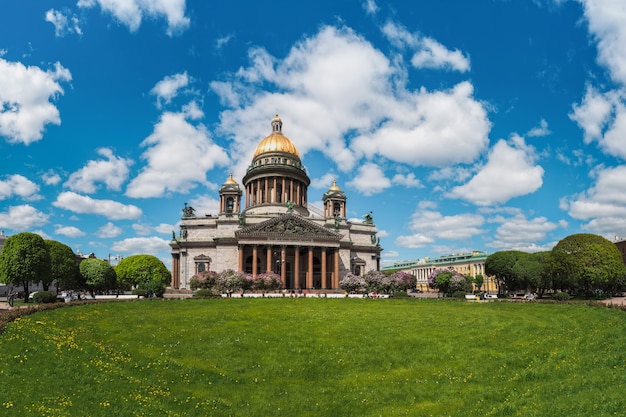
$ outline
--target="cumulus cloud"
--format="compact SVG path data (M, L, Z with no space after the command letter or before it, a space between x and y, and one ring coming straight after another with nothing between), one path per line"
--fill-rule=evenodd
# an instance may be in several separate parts
M58 109L51 102L64 92L59 82L71 81L72 77L70 72L57 62L52 70L44 70L35 66L26 66L19 62L8 62L0 57L0 136L4 136L10 143L22 143L26 145L42 139L45 126L49 124L60 125L61 121Z
M109 222L104 225L98 229L97 234L100 238L113 238L119 236L123 231L122 229L111 222Z
M526 145L521 137L513 136L509 142L502 140L498 141L491 150L487 162L470 181L463 185L455 187L446 195L450 198L462 199L478 205L487 205L504 203L512 198L534 192L542 186L544 171L542 167L535 164L535 152L533 148Z
M400 173L395 175L391 180L392 184L404 186L408 188L423 188L423 186L419 180L415 176L412 172L405 175Z
M379 155L392 161L414 165L441 166L473 161L487 147L490 125L484 105L473 98L473 86L467 81L445 90L428 92L425 88L408 89L405 76L407 69L402 63L392 62L379 50L349 28L325 26L316 34L297 43L284 59L273 57L264 48L252 47L249 53L250 65L211 83L211 88L228 108L220 114L219 131L233 138L231 155L236 155L235 176L242 177L256 145L263 135L258 126L268 126L275 110L284 121L283 131L294 143L302 155L316 149L336 163L338 170L349 172L364 158L370 162ZM268 85L276 87L274 92L268 92Z
M373 163L365 163L359 167L358 171L354 179L346 184L358 190L363 194L367 196L379 193L383 191L391 186L391 182L385 175L382 169L377 165Z
M128 256L136 254L145 254L156 255L160 253L167 252L171 249L169 245L169 241L156 237L144 237L140 238L130 238L122 240L123 241L114 242L110 249L113 251L123 253Z
M74 15L64 14L63 12L53 9L51 9L46 12L45 16L45 20L53 25L55 29L55 37L63 37L68 34L73 34L82 35L82 31L79 25L79 19Z
M589 31L596 41L598 50L598 62L609 70L611 78L616 82L626 86L626 50L623 46L626 42L626 5L623 1L609 0L581 0L584 9L584 13L588 23Z
M107 189L117 191L126 180L129 174L129 167L133 162L130 160L115 156L111 150L107 148L101 148L96 152L106 159L97 161L93 160L88 162L86 166L71 174L65 184L65 186L74 191L85 193L95 193L98 189L98 183L104 183Z
M43 174L42 175L41 179L43 180L44 184L53 186L59 184L61 181L61 176L53 171L54 170L50 170Z
M133 205L127 205L111 200L95 199L72 192L62 192L52 204L56 207L70 211L74 213L85 214L91 214L100 215L112 220L131 219L138 219L142 214L141 209Z
M551 134L551 132L549 129L547 121L545 119L541 119L539 124L540 125L533 128L529 131L527 132L526 136L529 137L542 137Z
M588 221L584 226L585 229L599 234L610 235L626 235L626 164L611 168L601 168L593 172L595 179L595 184L584 192L562 200L561 207L568 211L569 215L576 219Z
M548 247L538 245L538 242L544 242L547 236L547 233L560 227L558 224L549 221L546 217L542 216L529 219L522 213L518 213L513 216L504 216L500 215L488 220L494 223L500 223L495 232L495 240L487 244L487 246L503 250L521 250L530 252L534 252L551 249L552 244L548 244Z
M203 195L199 195L189 201L189 205L190 205L195 209L198 216L202 216L210 214L215 215L219 214L220 204L219 200L209 196Z
M81 237L85 235L86 234L76 227L72 226L68 226L56 225L54 232L54 233L58 235L62 235L67 237L74 238Z
M450 50L434 39L409 32L405 27L392 21L388 21L382 28L382 31L385 36L392 44L401 49L410 49L414 54L411 59L412 65L417 68L422 68L452 70L463 72L470 71L470 60L460 50Z
M190 81L189 77L186 72L164 77L166 78L160 81L149 92L157 97L157 107L161 108L164 103L169 104L174 97L178 94L179 90L188 86Z
M32 201L41 199L41 197L38 193L40 189L38 185L20 174L13 174L15 175L5 176L6 179L0 180L0 200L8 199L16 196L26 200Z
M0 212L0 227L18 231L25 231L30 230L34 227L46 225L50 216L40 211L29 205L20 205L18 206L10 206L6 211Z
M128 27L132 33L138 30L144 17L155 18L166 18L168 26L167 35L171 36L186 29L190 25L190 20L185 14L185 0L127 0L123 1L109 0L79 0L77 5L82 8L92 8L98 6L106 13L111 15L124 25Z
M163 113L160 120L155 126L152 134L141 143L142 147L147 148L142 155L142 159L146 161L146 165L127 187L126 195L137 198L160 197L167 192L174 192L185 193L199 184L216 189L216 185L209 183L206 178L206 172L218 166L226 166L229 162L228 156L224 150L213 142L208 131L203 124L192 124L190 120L198 116L196 106L191 106L193 113L183 111L179 113L167 112Z

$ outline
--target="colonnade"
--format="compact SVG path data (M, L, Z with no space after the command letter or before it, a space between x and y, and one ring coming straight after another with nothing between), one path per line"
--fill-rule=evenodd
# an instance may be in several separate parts
M259 273L272 272L279 274L284 288L289 289L305 288L310 289L326 289L339 288L340 255L338 247L313 246L287 245L263 245L253 244L249 245L241 244L238 248L238 269L251 274L255 279Z
M265 177L252 180L246 184L246 207L250 207L254 205L266 203L284 203L290 201L297 205L306 206L307 186L300 181L285 177L279 176L274 176L270 177Z

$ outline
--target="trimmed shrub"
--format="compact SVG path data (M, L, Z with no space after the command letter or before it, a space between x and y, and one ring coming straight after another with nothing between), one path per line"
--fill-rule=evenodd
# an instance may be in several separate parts
M33 295L33 301L37 304L44 304L53 303L57 301L57 297L55 293L48 291L39 291Z
M553 296L553 300L554 299L558 301L566 301L570 299L571 297L568 293L559 291L560 292L556 292Z

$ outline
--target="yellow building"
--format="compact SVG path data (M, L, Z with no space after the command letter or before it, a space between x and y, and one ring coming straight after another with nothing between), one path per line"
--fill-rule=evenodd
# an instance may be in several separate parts
M387 267L382 270L404 271L410 273L416 277L417 283L416 288L422 291L433 291L428 286L428 277L434 272L438 270L450 270L465 276L470 276L474 278L478 275L482 275L484 280L481 290L491 293L496 293L498 289L495 280L491 277L486 275L484 269L485 261L488 256L486 252L478 251L474 251L469 253L446 255L431 259L427 257L419 260L399 262Z

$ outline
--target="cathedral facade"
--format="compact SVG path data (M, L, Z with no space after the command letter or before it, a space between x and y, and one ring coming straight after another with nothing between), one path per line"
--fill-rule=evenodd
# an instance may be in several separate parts
M323 210L316 209L308 204L307 191L310 181L297 149L291 140L282 133L282 120L277 116L271 121L272 133L259 142L241 185L230 175L219 190L220 206L218 215L197 215L192 207L185 205L180 224L180 233L170 241L172 260L172 288L189 289L189 282L195 274L210 270L218 272L228 269L242 271L255 277L260 273L271 272L278 274L285 289L337 289L342 278L349 272L361 275L371 270L379 270L381 248L371 214L365 216L363 221L348 221L346 214L347 196L334 182L322 198Z

